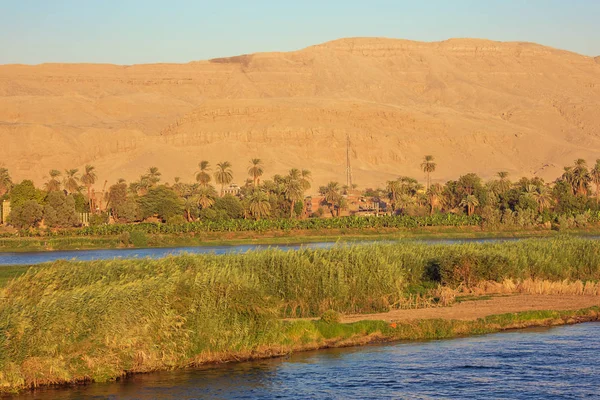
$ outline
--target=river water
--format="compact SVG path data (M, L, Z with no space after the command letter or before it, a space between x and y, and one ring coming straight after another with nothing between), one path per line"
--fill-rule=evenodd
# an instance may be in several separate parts
M399 398L416 399L565 399L600 398L600 364L597 359L600 346L600 323L587 323L573 326L532 329L450 340L379 345L342 349L336 349L294 354L289 358L213 366L199 369L156 373L131 377L123 382L99 384L67 389L53 389L24 394L19 399L236 399L395 399Z
M136 258L162 258L167 256L186 253L191 254L232 254L274 248L285 250L297 250L301 248L314 248L324 249L332 247L339 243L333 242L319 242L302 244L240 245L205 246L159 248L114 249L90 250L51 251L27 252L0 252L0 266L15 265L32 265L59 260L69 260L86 261L121 258L125 259ZM494 242L521 239L497 239L444 239L418 240L414 242L428 244L452 244L470 242ZM342 242L350 245L355 244L389 243L393 241L383 240L381 241L362 241Z
M121 258L125 259L138 258L162 258L170 255L185 254L215 254L220 255L227 254L244 253L249 251L260 250L271 248L277 248L285 250L296 250L302 248L329 248L335 245L335 242L321 242L316 243L281 245L234 245L157 248L113 249L87 250L51 251L43 252L10 252L0 253L0 266L5 265L32 265L59 260L67 260L88 261Z

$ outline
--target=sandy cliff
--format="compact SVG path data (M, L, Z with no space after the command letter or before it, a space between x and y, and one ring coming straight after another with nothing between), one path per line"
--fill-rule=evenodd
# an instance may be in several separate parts
M3 150L0 162L9 168L15 179L29 177L41 183L49 170L96 164L101 179L136 178L151 165L158 166L169 181L176 175L191 182L198 160L233 161L237 183L244 181L249 158L263 158L268 176L295 167L312 169L316 186L330 180L345 181L345 157L346 135L350 135L354 181L363 187L381 185L388 179L405 174L423 178L418 166L424 154L435 155L439 167L433 178L442 181L471 170L488 177L503 169L515 175L536 175L554 179L565 165L582 156L591 162L600 156L600 60L531 43L506 43L459 38L433 44L392 39L360 38L339 40L288 53L263 53L180 64L160 64L127 66L82 64L0 65L0 142Z

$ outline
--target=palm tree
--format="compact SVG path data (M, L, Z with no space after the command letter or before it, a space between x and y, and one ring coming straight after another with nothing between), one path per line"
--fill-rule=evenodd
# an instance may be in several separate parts
M348 203L347 199L343 196L339 196L335 205L336 205L337 209L336 212L336 214L339 218L341 210L346 210L348 207Z
M388 181L387 184L388 196L390 200L393 210L394 211L396 211L398 207L397 207L401 190L401 184L399 180L395 180L393 181Z
M495 189L496 194L501 194L506 192L510 189L511 185L511 183L509 179L508 180L509 173L505 171L500 171L497 175L500 179L496 182Z
M65 189L70 193L74 193L80 190L79 182L80 178L77 174L79 169L71 169L69 170L65 170L65 176L63 180L63 185Z
M572 193L575 194L576 192L576 186L574 173L572 167L564 167L564 172L560 179L564 180L570 187Z
M190 197L192 190L191 191L191 186L186 184L182 182L180 177L176 176L175 178L174 176L174 183L171 188L179 197L186 198Z
M95 183L97 179L97 176L95 172L95 167L91 165L85 165L85 172L81 178L81 182L86 186L87 190L87 195L89 207L92 214L95 213L94 201L91 194L92 187Z
M550 189L546 185L539 186L529 185L527 191L536 202L538 205L538 210L540 214L546 209L551 207L553 200L552 194Z
M301 172L301 184L304 191L310 190L311 186L310 180L311 181L312 180L312 176L311 171L307 170L308 169L303 169Z
M209 162L204 160L198 164L200 169L196 174L196 181L202 186L206 186L210 183L211 177L209 173L210 169Z
M322 189L322 194L324 195L324 199L328 206L330 210L331 215L334 216L334 209L336 204L340 202L340 197L342 197L340 190L340 186L338 182L330 182Z
M53 169L49 171L50 180L44 184L44 186L45 190L49 192L54 191L59 191L61 187L61 183L59 179L60 175L61 177L61 172L58 170Z
M303 199L307 190L308 191L311 187L311 183L312 177L311 171L307 170L308 169L303 169L301 172L301 176L300 181L303 192ZM303 216L306 216L306 204L303 200Z
M479 201L476 196L472 195L468 195L460 202L459 206L467 208L468 216L470 216L473 214L476 207L479 206Z
M12 186L12 181L7 168L0 168L0 197L4 196L11 188Z
M215 190L212 186L209 185L205 186L200 186L196 191L196 199L197 205L203 209L210 208L215 202L215 198L218 196Z
M247 199L249 211L252 216L258 220L262 218L270 215L271 206L269 202L269 198L267 194L260 189L256 188L250 194Z
M250 167L248 170L248 173L253 180L255 188L257 186L260 180L260 176L262 176L264 171L262 165L263 165L261 160L257 158L251 160Z
M183 203L187 221L191 223L194 219L192 212L198 208L197 200L194 196L190 196L185 198Z
M427 192L428 202L430 206L430 215L432 215L435 210L440 208L443 201L443 188L441 184L437 183L431 186Z
M597 159L594 167L591 171L590 176L591 174L591 179L594 184L596 187L596 203L598 203L600 199L600 159Z
M221 185L221 198L224 194L224 186L231 183L233 179L233 173L231 169L231 162L225 161L217 164L217 169L214 173L214 176L216 183Z
M427 185L426 190L428 190L430 186L430 174L435 171L437 165L434 161L434 157L431 155L425 155L425 156L422 163L421 164L421 170L427 174Z
M408 207L414 204L416 200L414 196L412 196L407 193L403 192L398 196L396 205L398 209L402 210L403 211Z
M576 194L581 195L588 195L589 185L592 179L588 170L586 161L583 159L578 159L575 161L575 165L572 170L573 174L573 183Z
M295 205L297 201L302 201L304 196L304 192L301 180L302 178L302 174L300 170L294 168L289 171L289 175L285 178L284 183L284 195L287 200L291 202L290 218L293 218L294 214Z
M151 188L156 186L160 180L161 175L162 175L157 167L150 167L145 177L146 177L148 185Z

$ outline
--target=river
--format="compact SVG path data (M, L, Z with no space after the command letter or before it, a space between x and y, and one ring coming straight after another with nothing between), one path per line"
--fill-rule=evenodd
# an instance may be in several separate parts
M401 343L319 351L295 354L288 358L212 366L198 369L156 373L134 376L122 382L92 385L65 389L49 389L21 395L18 399L182 399L295 399L299 398L332 399L440 399L551 399L598 398L600 370L597 354L600 343L600 323L587 323L580 325L532 329L449 340L412 343Z
M300 244L277 244L263 245L259 244L243 245L205 246L157 248L113 249L86 250L50 251L26 252L0 252L0 266L27 265L34 265L59 260L67 260L88 261L121 258L125 259L138 258L162 258L167 256L186 253L191 254L232 254L274 248L285 250L297 250L301 248L315 248L324 249L334 247L338 242L331 241ZM413 240L413 242L428 244L453 244L469 242L494 242L521 239L506 238L492 239L447 239ZM363 241L341 242L342 243L359 245L362 244L383 243L400 242L387 240L375 241Z

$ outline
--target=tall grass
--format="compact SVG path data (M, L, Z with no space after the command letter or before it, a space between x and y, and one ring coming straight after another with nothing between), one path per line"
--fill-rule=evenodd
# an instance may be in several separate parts
M475 287L489 281L501 284L510 278L520 282L577 280L597 282L600 277L600 241L561 238L498 243L473 243L457 245L431 245L408 243L339 246L333 249L292 251L270 250L238 255L186 255L156 260L145 259L84 262L56 262L29 270L0 289L0 389L83 380L105 381L128 372L181 367L202 360L218 359L224 354L247 354L264 349L318 339L314 332L282 321L281 317L317 316L328 310L346 313L363 313L384 311L407 304L416 294L425 295L428 287Z

